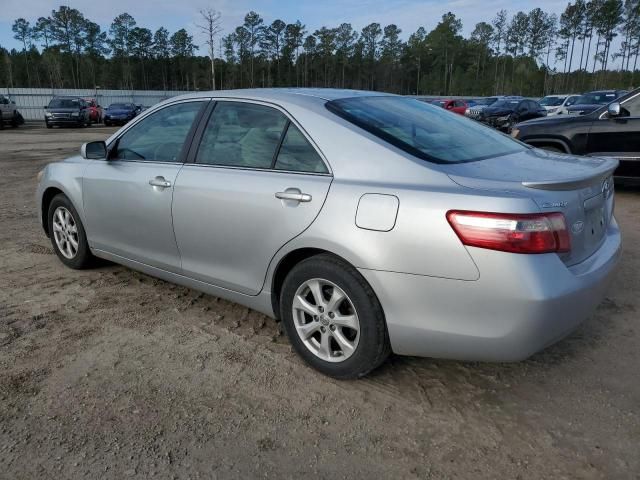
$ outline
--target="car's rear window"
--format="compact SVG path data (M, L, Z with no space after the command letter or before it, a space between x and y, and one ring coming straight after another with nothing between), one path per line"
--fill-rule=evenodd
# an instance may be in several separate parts
M390 96L372 96L351 98L330 101L326 105L330 111L391 144L419 158L436 163L463 163L513 153L524 150L525 146L505 135L474 121L414 99Z

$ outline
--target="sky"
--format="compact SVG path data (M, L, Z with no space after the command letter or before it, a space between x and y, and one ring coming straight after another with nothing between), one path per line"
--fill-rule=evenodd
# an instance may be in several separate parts
M210 7L222 12L223 34L229 33L242 23L245 14L251 10L258 12L267 24L279 17L289 24L299 19L311 33L321 26L333 27L345 22L350 23L357 30L372 22L377 22L383 25L394 23L401 28L404 40L422 25L429 31L439 22L444 13L451 11L463 21L463 35L468 36L477 22L484 21L490 22L500 9L505 9L511 15L521 10L527 12L537 6L550 13L561 14L568 0L452 0L448 1L428 0L277 0L50 0L0 0L0 47L21 49L21 45L14 39L11 27L15 19L22 17L33 23L40 16L46 16L63 4L79 10L87 17L107 30L114 17L123 12L131 14L139 24L153 31L162 26L172 32L181 28L186 28L205 53L204 38L197 33L198 10Z

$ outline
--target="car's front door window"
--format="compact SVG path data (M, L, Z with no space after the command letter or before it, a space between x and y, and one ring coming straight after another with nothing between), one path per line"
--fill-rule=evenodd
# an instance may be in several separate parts
M111 160L127 160L165 162L181 162L181 154L185 140L197 115L205 103L201 101L180 103L168 106L150 115L126 131L117 141L116 146L110 154Z

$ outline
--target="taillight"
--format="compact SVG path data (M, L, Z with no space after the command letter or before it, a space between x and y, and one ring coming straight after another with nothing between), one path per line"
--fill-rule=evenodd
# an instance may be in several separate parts
M539 214L509 214L466 211L449 211L445 216L464 245L515 253L534 254L556 252L569 252L571 245L564 215L558 212Z

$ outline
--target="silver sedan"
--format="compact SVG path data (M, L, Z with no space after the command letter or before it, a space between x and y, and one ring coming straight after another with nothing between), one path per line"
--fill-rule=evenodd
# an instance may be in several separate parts
M482 361L513 361L523 359L568 334L593 311L602 299L620 253L620 233L614 215L614 194L611 176L618 162L610 159L567 156L534 149L477 123L413 99L379 93L324 89L264 89L191 94L171 99L145 112L104 142L83 144L80 155L47 166L40 174L37 196L43 227L62 263L72 268L87 268L97 257L234 301L281 320L295 349L312 367L337 378L361 377L380 365L390 353Z

